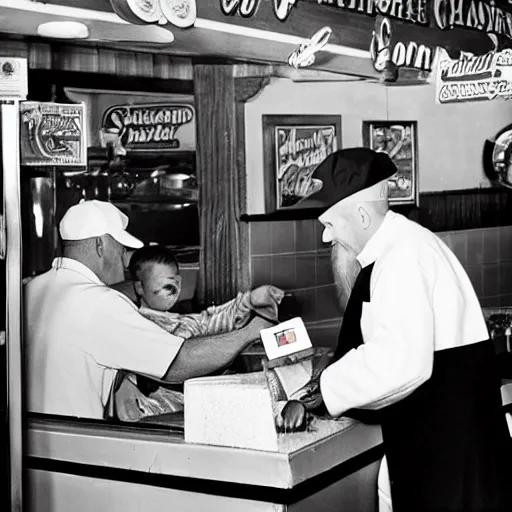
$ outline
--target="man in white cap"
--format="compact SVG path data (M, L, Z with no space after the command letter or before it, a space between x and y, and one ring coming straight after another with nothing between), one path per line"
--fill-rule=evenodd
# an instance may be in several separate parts
M362 268L353 286L345 312L334 359L320 376L319 388L325 407L332 416L351 415L364 421L376 421L381 424L391 486L393 512L484 512L512 510L508 488L509 438L505 417L501 407L500 385L495 354L477 297L466 273L457 258L441 240L431 232L401 215L388 210L387 180L398 170L388 156L365 148L350 148L333 153L315 170L314 177L323 181L323 188L307 200L328 209L318 218L324 227L323 242L331 244L333 270L336 275L346 271L338 262L348 259L343 255L353 254ZM301 419L300 404L291 404L284 419L285 428L293 428ZM316 402L310 397L304 404Z
M126 248L139 248L144 244L127 232L128 218L112 204L94 200L83 202L70 208L60 222L60 233L63 240L63 257L55 259L50 270L30 281L25 288L25 334L27 361L28 410L32 412L101 419L108 402L118 370L126 370L173 382L182 382L186 379L208 374L227 366L233 358L259 336L259 331L271 324L257 316L244 328L228 333L202 338L186 340L168 333L154 323L140 315L134 303L125 296L108 286L123 280Z

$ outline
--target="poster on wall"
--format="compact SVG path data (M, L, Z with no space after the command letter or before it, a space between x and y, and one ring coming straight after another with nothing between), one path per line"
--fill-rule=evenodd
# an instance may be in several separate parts
M195 121L195 113L193 105L181 104L148 103L148 104L114 105L107 108L102 117L100 132L100 142L103 147L110 143L119 149L118 153L141 152L163 152L181 150L183 145L180 140L181 126L190 125Z
M86 113L84 104L66 104L31 102L21 102L20 106L21 156L21 164L29 166L87 166L87 148L85 132L85 121Z
M295 207L300 201L300 208L309 208L308 199L302 199L313 194L321 188L321 182L312 176L316 168L328 155L341 148L341 116L311 115L263 115L263 122L265 205L266 213Z
M418 205L419 194L417 160L417 123L413 121L363 121L363 145L379 152L386 152L395 164L398 170L396 174L389 179L388 184L389 203L397 205L404 204Z
M439 60L436 84L436 103L443 104L491 100L498 98L510 98L512 94L512 50L508 49L498 52L493 51L480 56L464 55L459 59L450 59L445 51Z

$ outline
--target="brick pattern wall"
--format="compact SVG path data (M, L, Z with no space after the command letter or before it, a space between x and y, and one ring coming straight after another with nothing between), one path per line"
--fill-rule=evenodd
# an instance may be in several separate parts
M334 347L340 322L340 317L336 306L335 291L330 261L330 248L321 242L322 227L316 219L308 220L268 222L253 222L250 227L252 287L269 283L293 293L300 305L300 314L306 323L314 344ZM455 253L468 273L483 307L512 306L512 226L449 232L437 233Z

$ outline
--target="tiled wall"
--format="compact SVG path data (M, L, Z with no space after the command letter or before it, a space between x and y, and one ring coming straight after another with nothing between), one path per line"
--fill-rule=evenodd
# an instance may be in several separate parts
M483 307L512 306L512 226L478 229L471 230L437 233L453 251L464 266L471 280Z
M255 222L250 224L252 285L273 284L287 291L291 291L298 301L301 309L300 314L307 324L314 344L334 346L340 321L340 315L337 309L330 260L330 248L321 242L322 228L317 219L310 220L269 222ZM457 256L465 268L484 307L512 306L512 226L438 233Z

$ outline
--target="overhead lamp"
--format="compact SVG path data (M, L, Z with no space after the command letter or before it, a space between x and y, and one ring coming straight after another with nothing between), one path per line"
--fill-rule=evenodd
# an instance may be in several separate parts
M73 21L54 21L50 22L46 22L39 25L37 31L38 35L43 37L65 39L87 39L89 36L89 29L85 23Z

